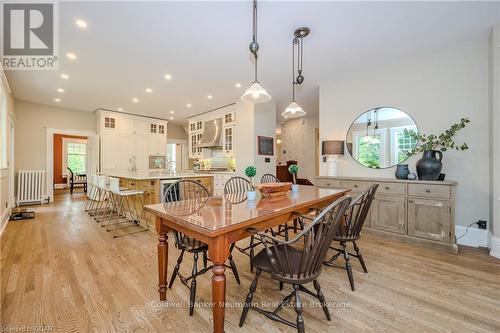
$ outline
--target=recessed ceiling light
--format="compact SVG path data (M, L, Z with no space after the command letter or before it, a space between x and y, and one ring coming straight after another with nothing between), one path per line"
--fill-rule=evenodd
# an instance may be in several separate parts
M86 29L87 27L87 23L83 20L79 19L78 18L75 22L77 26L83 29Z
M65 74L62 74L59 76L63 79L69 79L69 75Z
M171 80L171 78L172 78L170 74L165 74L164 77L166 80Z
M174 114L175 111L174 110L170 110L170 114Z
M134 98L131 100L135 103L138 103L139 101L139 99L138 98Z
M61 99L57 98L54 98L54 101L59 103L60 101L61 103Z
M60 93L64 93L65 92L64 89L60 88L59 88L56 90Z
M171 117L168 119L173 120L174 120L174 117Z
M123 108L120 107L116 109L119 111L123 111Z
M186 106L186 107L190 108L191 106L192 105L188 103Z
M75 60L76 60L77 57L76 56L74 53L67 53L66 55L68 59Z
M148 93L152 93L152 89L151 88L147 88L144 90Z
M211 95L207 95L208 100L209 99L212 99L214 97Z
M241 88L242 84L241 86L241 83L236 83L235 86L237 88Z

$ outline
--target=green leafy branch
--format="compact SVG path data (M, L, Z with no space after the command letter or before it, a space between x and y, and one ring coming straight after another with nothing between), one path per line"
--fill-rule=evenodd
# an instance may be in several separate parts
M416 147L406 153L408 157L420 152L427 150L439 150L443 152L447 151L449 149L454 149L458 151L463 151L469 149L467 143L456 144L453 139L457 132L466 127L466 124L470 122L470 118L466 117L468 118L463 118L458 122L452 125L449 129L442 133L438 135L431 134L427 135L418 133L412 130L405 130L405 134L409 135L413 139L418 141L419 143Z

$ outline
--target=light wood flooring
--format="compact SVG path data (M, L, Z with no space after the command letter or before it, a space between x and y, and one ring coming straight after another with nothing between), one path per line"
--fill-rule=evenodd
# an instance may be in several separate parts
M188 317L187 302L190 293L178 280L167 294L167 303L159 302L157 291L156 236L153 226L151 231L115 239L83 212L84 202L82 194L75 193L72 198L69 194L57 195L55 203L36 208L36 219L9 223L1 238L1 329L45 325L57 332L211 332L211 310L202 304L211 300L211 272L198 278L197 308L193 317ZM500 332L500 261L477 249L461 248L458 255L436 252L413 245L387 240L375 235L366 234L359 243L370 273L364 275L358 262L353 262L356 291L351 292L345 270L325 267L320 279L327 301L331 302L332 321L327 321L313 299L304 294L303 299L308 306L304 309L306 332L354 332L371 331L394 332ZM242 281L241 286L236 283L230 271L226 270L227 286L226 332L295 332L291 328L269 320L254 311L250 312L243 328L237 327L241 310L239 305L243 302L253 275L249 272L247 256L234 253ZM289 289L280 292L275 284L263 273L255 298L255 302L278 302ZM171 273L178 253L170 236L169 274ZM187 274L191 269L192 257L186 256L182 271ZM292 321L295 317L294 309L288 308L281 312Z

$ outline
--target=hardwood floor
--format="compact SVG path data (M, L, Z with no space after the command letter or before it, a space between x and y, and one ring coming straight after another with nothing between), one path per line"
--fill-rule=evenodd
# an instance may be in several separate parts
M197 306L193 317L188 316L187 302L190 293L178 280L167 294L167 302L160 302L157 294L156 235L154 230L115 239L83 212L84 203L82 194L56 196L55 204L36 207L36 219L9 223L1 238L1 329L44 325L59 332L211 332L211 309L203 306L203 302L211 302L211 273L205 274L198 279ZM384 239L378 236L366 234L359 243L370 273L364 274L359 263L353 260L353 266L356 291L351 292L345 270L325 267L320 280L326 298L331 304L332 321L328 322L313 298L303 295L306 332L349 332L372 331L403 332L500 332L500 261L489 256L480 250L461 248L458 255L436 252L412 245ZM238 285L227 269L227 285L226 332L295 332L290 328L267 319L251 310L242 329L238 327L241 308L253 275L249 272L247 256L234 252L242 283ZM279 302L289 289L280 292L276 285L263 273L255 297L256 302ZM171 240L169 270L170 275L178 253ZM192 260L191 256L185 256L182 272L189 273ZM290 321L295 319L295 312L290 307L282 311Z

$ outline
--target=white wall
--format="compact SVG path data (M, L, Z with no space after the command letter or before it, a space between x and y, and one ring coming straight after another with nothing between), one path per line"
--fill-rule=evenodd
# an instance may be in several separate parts
M168 138L188 140L188 135L187 133L181 125L174 124L170 122L168 122L167 127L167 140L170 139Z
M16 128L15 135L15 167L16 171L20 169L33 169L46 170L46 128L54 128L71 130L96 131L96 119L93 113L55 107L33 103L16 100L15 105Z
M255 161L255 165L257 169L257 175L256 179L258 183L263 175L268 173L271 174L276 175L276 138L275 140L276 132L276 105L274 101L255 105L254 116L254 127ZM258 155L257 136L273 137L274 141L274 156ZM264 161L267 158L269 162Z
M257 142L257 136L265 136L275 138L276 124L276 105L273 101L262 104L253 104L236 101L236 108L235 145L236 173L241 176L244 176L244 169L250 165L254 165L257 169L257 174L254 180L258 183L262 175L266 173L276 174L276 160L275 156L268 156L258 155ZM265 162L265 158L270 158L270 163ZM275 147L275 155L276 153L276 145Z
M346 133L351 123L359 114L378 106L390 106L398 108L410 114L415 120L421 132L438 134L463 117L471 116L471 123L455 138L459 142L465 141L470 147L470 151L460 152L449 151L444 154L443 171L448 179L458 180L457 197L456 220L457 225L467 225L479 219L489 220L489 114L488 110L489 90L489 43L487 36L454 45L446 45L439 50L404 59L397 63L381 67L372 67L367 70L361 70L342 77L333 76L333 80L320 83L320 141L328 139L345 139ZM339 169L340 176L394 177L394 168L375 170L363 167L347 155L340 160ZM414 157L408 160L412 171L415 171L415 162L418 158ZM320 174L326 175L326 166L322 162Z
M316 169L316 165L315 161L316 157L316 129L319 128L319 114L314 114L302 118L289 120L281 126L281 135L282 145L277 149L280 149L279 160L277 161L286 166L286 160L297 160L300 168L299 178L305 178L315 184Z

